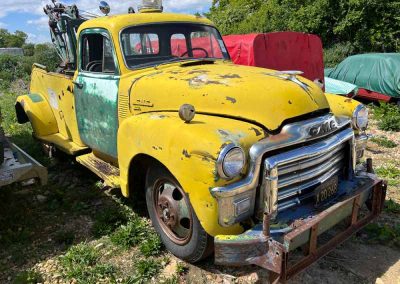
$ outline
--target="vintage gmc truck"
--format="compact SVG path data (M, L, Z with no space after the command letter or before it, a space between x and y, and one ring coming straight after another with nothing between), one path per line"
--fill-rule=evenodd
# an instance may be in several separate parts
M101 177L109 186L119 188L126 197L145 198L151 220L167 249L180 258L195 263L214 252L216 264L233 265L256 264L269 270L272 281L285 281L345 240L380 214L385 198L385 184L373 174L371 160L365 166L361 161L368 137L365 133L368 123L368 111L362 104L345 98L325 95L320 87L293 71L284 72L232 64L220 33L208 19L198 16L163 13L160 1L144 1L139 12L86 20L75 6L49 5L44 10L49 16L52 39L64 62L58 72L48 72L44 66L36 65L32 73L30 93L19 97L15 105L19 123L32 123L34 135L39 141L75 156L77 161ZM319 237L340 223L346 223L345 229L321 246ZM307 254L294 264L290 257L301 247ZM101 10L108 14L109 6L102 1Z

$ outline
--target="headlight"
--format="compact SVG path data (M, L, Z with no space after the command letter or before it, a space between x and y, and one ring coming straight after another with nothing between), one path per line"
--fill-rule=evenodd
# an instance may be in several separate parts
M243 150L239 147L233 144L229 144L222 150L217 161L218 171L219 175L223 178L228 179L233 178L239 175L242 171L245 165L245 155Z
M368 126L368 109L363 105L361 104L357 106L353 114L353 127L359 130L366 130L366 129Z

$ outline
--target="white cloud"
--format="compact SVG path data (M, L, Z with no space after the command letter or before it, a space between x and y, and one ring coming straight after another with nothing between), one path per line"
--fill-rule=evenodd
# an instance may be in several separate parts
M7 26L7 24L2 22L0 22L0 28L6 28Z
M43 15L43 8L46 4L50 4L52 2L42 0L38 1L24 0L1 0L2 7L0 10L0 18L6 16L11 13L20 12L28 13L36 15ZM169 0L163 1L164 5L165 11L170 12L206 12L211 5L212 0ZM66 0L61 2L68 4L74 3L81 9L93 13L100 14L98 7L100 1L86 0L78 0L74 1ZM111 7L111 14L127 13L129 6L137 7L137 5L131 5L135 2L137 3L140 1L132 1L108 0L108 2Z

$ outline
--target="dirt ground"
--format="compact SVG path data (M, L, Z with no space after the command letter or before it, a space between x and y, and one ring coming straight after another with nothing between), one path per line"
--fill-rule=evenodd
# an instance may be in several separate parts
M89 283L66 278L60 264L60 257L64 255L76 244L89 244L102 252L101 259L113 265L115 269L113 279L99 277L98 283L219 283L267 283L268 272L255 267L236 268L215 266L211 258L197 265L183 263L164 250L157 258L162 265L158 275L145 280L124 281L134 271L133 264L141 257L137 247L121 250L116 249L110 242L107 234L99 236L93 233L93 229L101 212L123 207L146 219L144 204L124 200L117 191L103 188L98 178L68 158L63 156L48 164L50 177L48 186L23 188L16 186L3 189L0 193L0 283L35 283L33 282L16 282L18 275L27 270L39 272L43 283ZM389 236L371 238L368 231L362 231L294 278L288 283L343 283L350 284L371 283L400 284L400 236L390 231ZM380 131L372 124L370 134L386 137L398 144L396 148L385 148L369 141L367 156L373 158L377 168L391 165L395 168L400 169L400 134ZM400 228L400 178L396 177L389 184L387 199L391 201L395 209L385 211L375 224L387 228ZM172 282L160 281L172 277L176 277ZM10 133L14 129L11 122Z

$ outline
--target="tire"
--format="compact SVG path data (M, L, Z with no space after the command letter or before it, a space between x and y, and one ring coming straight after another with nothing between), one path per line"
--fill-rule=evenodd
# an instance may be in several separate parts
M207 234L201 225L187 197L179 184L176 180L164 167L158 166L154 166L149 169L146 176L146 200L148 212L156 231L160 236L162 241L167 249L177 257L190 263L194 263L202 260L212 254L213 250L213 238Z

